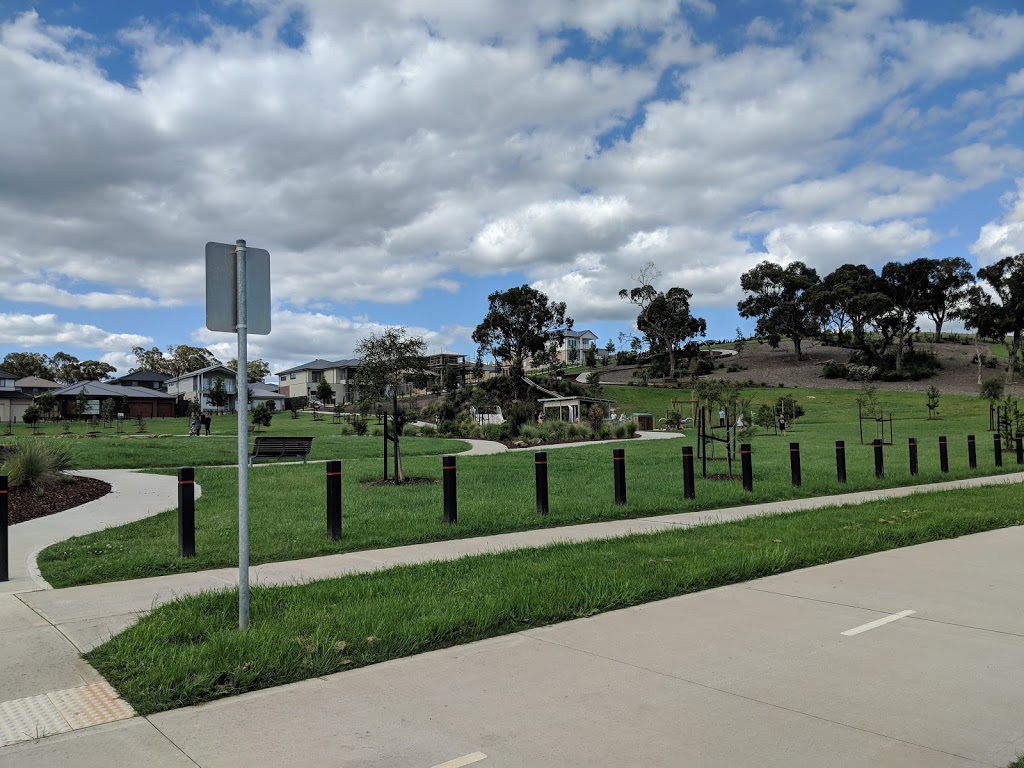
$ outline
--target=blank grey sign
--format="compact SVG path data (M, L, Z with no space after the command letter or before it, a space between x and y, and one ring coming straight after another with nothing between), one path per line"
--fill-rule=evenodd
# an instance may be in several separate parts
M208 242L206 246L206 325L209 330L235 333L237 329L237 262L234 244ZM270 256L267 250L246 246L247 334L266 335L271 332L270 267Z

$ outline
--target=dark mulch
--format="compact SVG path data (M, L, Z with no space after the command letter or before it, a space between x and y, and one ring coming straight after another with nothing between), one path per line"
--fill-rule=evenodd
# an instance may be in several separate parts
M368 486L385 486L408 485L431 484L435 484L439 481L435 478L419 477L406 477L400 484L394 479L382 480L384 479L363 481L361 485Z
M12 525L70 509L102 497L111 491L110 484L96 479L83 477L71 477L68 481L49 486L39 495L32 490L20 487L11 488L9 492L9 520Z

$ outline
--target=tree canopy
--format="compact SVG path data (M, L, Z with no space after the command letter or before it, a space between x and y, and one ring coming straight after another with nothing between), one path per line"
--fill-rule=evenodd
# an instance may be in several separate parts
M260 358L247 360L247 379L249 384L258 383L263 382L266 377L270 374L270 368L268 363L264 360ZM237 358L232 358L226 363L226 367L237 372Z
M817 272L802 262L793 262L785 267L770 261L764 261L741 276L741 288L748 295L737 304L740 315L746 318L757 318L756 334L766 338L773 347L778 347L783 337L788 337L792 340L798 361L804 359L801 345L804 338L818 336L820 324L812 299L819 280Z
M706 320L691 315L689 303L693 293L681 287L672 287L666 292L659 291L652 283L661 275L653 262L648 262L634 279L638 285L630 289L620 289L619 298L627 300L639 308L636 324L638 329L647 339L652 354L663 357L668 377L676 378L676 357L680 344L697 336L703 337L706 332Z
M976 285L970 292L967 306L960 312L967 328L975 330L982 337L1004 345L1008 353L1007 382L1013 381L1024 332L1024 253L1004 258L978 271L978 278L987 284L988 290Z
M548 340L560 341L565 331L572 328L573 320L566 316L566 304L562 302L551 302L544 293L525 284L505 291L492 292L488 297L489 307L488 313L472 334L472 340L478 344L478 354L488 353L495 358L511 365L520 377L525 359L542 352Z

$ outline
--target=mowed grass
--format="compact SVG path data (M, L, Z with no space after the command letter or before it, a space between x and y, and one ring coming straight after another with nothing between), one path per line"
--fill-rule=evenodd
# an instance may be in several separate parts
M583 445L548 451L551 515L540 518L535 511L533 451L458 459L458 525L442 524L441 459L437 456L409 456L404 464L407 474L432 479L434 484L374 487L364 483L381 476L381 459L351 458L343 462L343 538L337 542L327 540L324 465L286 466L263 464L250 473L250 557L253 564L353 551L556 526L713 509L1021 470L1010 450L1005 451L1003 469L996 469L989 435L979 429L977 470L968 467L964 429L976 426L977 416L953 418L944 421L908 420L897 429L898 444L884 448L885 475L876 479L872 447L859 444L856 421L812 422L810 415L820 408L814 405L788 436L762 435L751 438L755 486L751 494L741 488L739 461L733 463L734 480L702 479L698 461L696 500L682 498L681 447L694 445L693 434L673 440L619 442L626 447L628 505L614 505L611 445ZM197 503L196 558L180 558L177 553L176 512L170 511L148 519L61 542L45 549L37 559L44 578L57 587L232 566L237 563L237 469L199 466L195 475L204 492ZM920 441L918 477L910 476L905 433L911 428ZM836 478L834 439L845 439L848 483L840 484ZM789 442L800 442L803 485L792 487ZM939 472L938 435L948 433L950 473ZM716 446L717 460L708 462L708 475L727 474L722 445ZM408 456L423 439L425 453L437 447L431 438L410 438L403 441Z
M147 420L148 435L135 435L131 422L125 423L125 434L118 434L111 429L101 429L90 436L85 424L72 424L72 434L76 439L63 436L59 425L47 424L33 440L44 441L59 441L62 446L72 445L76 469L135 468L142 469L187 466L211 466L236 464L238 459L236 420L229 416L217 416L214 420L211 436L188 436L188 422L184 419ZM332 425L330 417L314 422L310 414L302 414L296 421L287 414L278 414L268 428L252 436L248 442L251 448L253 438L263 436L311 436L315 437L309 460L364 458L379 455L383 449L383 437L340 435L340 425ZM457 453L469 449L464 441L435 438L403 439L401 445L403 455ZM0 442L28 438L33 434L27 425L14 425L20 427L12 437L0 438Z
M869 553L1024 523L1019 485L916 495L859 505L748 519L740 522L609 540L548 547L424 564L294 586L252 589L251 624L245 632L237 629L237 590L189 597L159 608L123 633L85 655L88 660L143 715L540 626Z

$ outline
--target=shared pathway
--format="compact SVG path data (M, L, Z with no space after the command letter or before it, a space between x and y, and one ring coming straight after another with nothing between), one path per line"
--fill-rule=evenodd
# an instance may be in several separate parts
M182 595L237 585L236 568L56 590L48 589L34 568L34 552L52 541L175 507L176 478L113 470L83 473L112 482L115 492L91 504L12 528L12 581L0 587L0 766L135 764L130 755L147 755L148 765L278 765L377 765L654 765L1007 765L1024 743L1024 603L1018 587L1024 574L1024 531L1012 529L884 553L568 623L140 719L80 656L158 605ZM558 542L606 538L941 489L1024 482L1022 473L937 484L414 545L254 566L249 573L253 584L282 584Z

